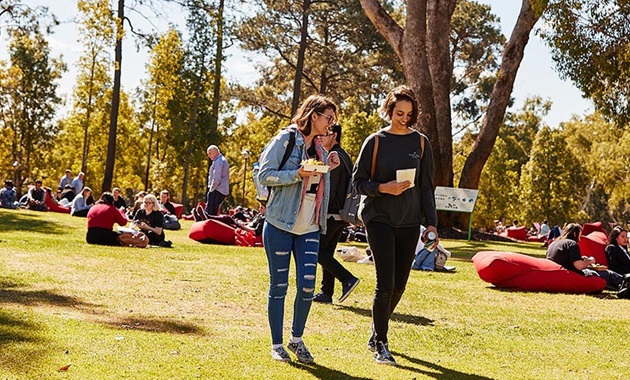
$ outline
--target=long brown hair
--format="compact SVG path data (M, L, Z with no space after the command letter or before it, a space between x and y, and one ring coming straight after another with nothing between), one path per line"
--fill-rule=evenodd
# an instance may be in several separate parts
M327 109L332 109L336 116L337 113L337 105L329 98L321 94L319 95L311 95L305 100L296 112L291 121L292 123L297 125L301 132L305 135L310 135L311 131L311 117L314 112L323 113Z
M577 242L579 239L582 230L582 226L580 224L576 223L568 223L563 229L561 234L558 239L568 239L573 240Z

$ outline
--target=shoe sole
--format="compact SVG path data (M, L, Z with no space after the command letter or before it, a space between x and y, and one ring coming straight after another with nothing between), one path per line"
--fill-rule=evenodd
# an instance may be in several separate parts
M358 278L357 280L349 290L344 294L340 297L339 301L340 303L346 300L350 294L357 286L360 282L360 281Z
M397 366L397 364L398 363L387 360L385 361L382 360L379 360L375 358L376 363L380 364L385 365Z

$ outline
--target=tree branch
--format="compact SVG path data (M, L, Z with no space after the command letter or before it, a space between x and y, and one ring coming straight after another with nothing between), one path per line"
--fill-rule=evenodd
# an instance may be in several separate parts
M398 56L402 58L402 40L404 31L392 17L387 12L382 6L378 0L360 0L360 3L364 11L367 16L392 47Z

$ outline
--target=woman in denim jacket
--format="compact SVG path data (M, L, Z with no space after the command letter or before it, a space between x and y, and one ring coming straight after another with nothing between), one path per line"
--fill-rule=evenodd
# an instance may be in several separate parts
M296 263L297 291L294 307L291 337L287 346L301 362L311 363L314 359L301 338L313 299L319 243L319 234L326 231L326 213L329 197L329 174L305 170L302 166L302 161L312 158L328 164L333 169L341 163L336 153L328 154L323 148L318 137L327 134L328 128L335 122L337 107L329 98L319 95L313 95L306 99L296 113L289 128L281 130L265 147L260 157L258 179L261 185L271 187L271 193L267 202L266 217L263 232L263 241L269 265L270 285L268 300L268 315L272 338L272 358L281 361L291 361L290 357L283 345L283 325L284 303L288 285L288 271L292 251ZM295 143L286 163L280 167L292 133L295 137Z

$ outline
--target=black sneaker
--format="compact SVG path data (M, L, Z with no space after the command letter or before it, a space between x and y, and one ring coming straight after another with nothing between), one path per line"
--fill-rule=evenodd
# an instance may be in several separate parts
M376 352L374 352L374 357L376 362L380 364L391 365L395 366L397 364L395 360L389 351L388 347L388 343L383 343L381 340L376 343Z
M630 286L630 273L628 274L623 275L623 279L621 284L619 288L619 290L621 290Z
M319 293L314 296L313 301L316 302L320 303L331 304L332 302L332 296L328 295L324 293Z
M357 278L354 278L350 280L343 284L343 289L341 297L339 298L339 302L343 302L356 287L359 283L361 281Z
M305 345L303 341L297 343L289 342L286 347L295 354L300 362L308 364L314 362L314 358L310 352Z

